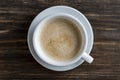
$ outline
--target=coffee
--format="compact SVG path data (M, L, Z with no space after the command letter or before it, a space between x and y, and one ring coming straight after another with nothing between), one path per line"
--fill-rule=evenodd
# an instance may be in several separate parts
M82 43L81 40L81 35L78 29L74 23L66 19L60 18L54 18L54 19L46 21L42 27L40 33L39 37L40 37L39 39L40 45L42 49L43 50L45 55L50 58L57 61L68 61L74 58L77 54L80 49Z

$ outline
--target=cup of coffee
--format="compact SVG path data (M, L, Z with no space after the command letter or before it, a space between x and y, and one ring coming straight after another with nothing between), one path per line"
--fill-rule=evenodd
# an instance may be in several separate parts
M74 63L82 59L90 63L94 60L93 59L89 54L88 55L85 51L87 47L88 41L88 36L84 27L82 23L73 16L65 13L60 13L58 14L50 15L46 17L42 20L39 23L34 31L33 36L33 46L36 52L40 59L44 61L46 63L55 66L66 66Z

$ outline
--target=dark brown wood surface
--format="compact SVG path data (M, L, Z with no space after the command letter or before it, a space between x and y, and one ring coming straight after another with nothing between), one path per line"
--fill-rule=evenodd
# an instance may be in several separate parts
M18 79L16 80L23 79L28 80L32 79L45 80L120 80L120 0L0 0L0 80L9 79ZM70 71L63 72L59 72L51 71L43 67L36 62L32 56L28 48L27 41L27 34L29 26L34 17L40 12L45 9L49 7L55 5L65 5L73 7L77 9L83 13L89 20L92 26L94 33L94 45L91 54L94 58L94 62L91 64L87 64L89 63L85 62L80 66Z

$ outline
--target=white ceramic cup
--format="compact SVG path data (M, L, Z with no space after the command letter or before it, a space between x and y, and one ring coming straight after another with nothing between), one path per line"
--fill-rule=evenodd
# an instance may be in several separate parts
M73 16L65 13L58 13L60 14L56 14L45 17L42 21L39 22L41 23L39 23L34 31L33 36L33 46L36 52L40 59L49 64L55 66L66 66L74 63L80 60L81 58L89 63L92 63L93 59L89 54L85 52L85 51L87 47L88 41L88 36L84 27L82 23L77 19ZM78 53L73 59L68 61L62 62L58 61L60 62L54 60L47 56L46 55L42 49L40 45L40 40L39 42L41 28L45 26L43 26L44 24L44 23L51 19L56 18L60 18L58 17L66 19L72 22L78 26L75 27L77 27L81 34L82 39L82 43L81 45L80 43L81 47Z

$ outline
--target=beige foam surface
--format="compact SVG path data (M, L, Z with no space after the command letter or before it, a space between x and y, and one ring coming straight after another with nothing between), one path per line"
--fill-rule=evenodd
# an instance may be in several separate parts
M71 59L76 55L80 48L81 43L80 34L78 30L74 24L67 20L61 18L57 18L52 20L47 21L43 27L40 33L40 45L41 45L43 50L46 55L55 60L60 61L66 61Z

